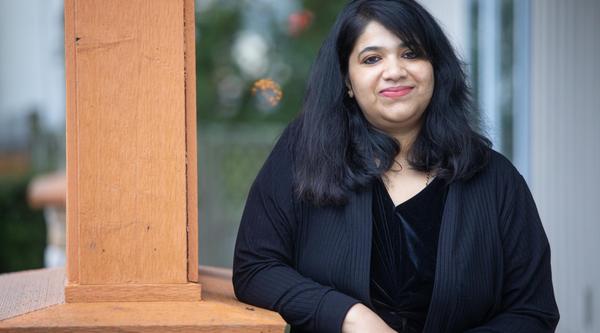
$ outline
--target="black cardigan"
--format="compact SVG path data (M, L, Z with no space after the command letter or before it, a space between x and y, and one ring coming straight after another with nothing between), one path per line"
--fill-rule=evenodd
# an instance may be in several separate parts
M292 332L340 332L343 320L350 307L359 302L371 307L369 294L372 223L371 205L372 189L354 192L344 207L316 207L294 200L292 188L292 156L289 147L290 131L285 131L260 171L250 190L238 233L233 264L233 283L236 297L243 302L276 311L292 326ZM559 319L551 278L550 249L533 199L523 178L507 159L491 150L491 158L486 167L470 180L451 184L446 199L439 240L434 287L424 333L457 332L553 332Z

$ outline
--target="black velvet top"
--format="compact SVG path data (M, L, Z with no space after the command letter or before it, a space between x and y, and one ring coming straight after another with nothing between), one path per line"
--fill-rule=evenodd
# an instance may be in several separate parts
M373 233L370 290L372 303L375 311L388 325L399 332L422 332L432 294L439 234L447 190L444 180L435 178L427 187L411 198L395 207L381 179L376 180L373 193Z

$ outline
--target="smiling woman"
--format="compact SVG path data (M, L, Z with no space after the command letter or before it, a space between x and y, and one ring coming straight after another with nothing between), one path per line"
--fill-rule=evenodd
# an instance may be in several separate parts
M319 52L308 81L302 112L286 129L258 175L250 191L237 238L233 270L233 282L236 295L241 301L278 311L295 332L553 332L559 317L552 286L549 246L532 196L523 178L508 160L491 148L489 140L479 133L461 62L435 19L414 0L353 0L343 8Z
M432 65L422 52L414 51L408 47L398 37L376 21L371 21L358 39L349 58L349 66L347 85L351 96L355 97L368 122L378 129L394 136L402 144L408 146L410 137L415 137L420 127L420 121L432 97L434 85L434 77Z
M420 131L424 113L430 102L433 92L435 79L432 65L423 50L419 49L417 45L413 46L416 50L411 49L396 35L376 21L370 21L356 42L348 61L348 71L346 83L350 97L355 99L365 118L374 128L387 134L397 140L401 147L410 147ZM423 182L413 182L424 177L426 184L432 175L429 171L419 173L415 172L403 181L408 186L401 186L397 181L393 182L388 180L399 180L400 174L394 171L386 173L388 191L396 204L408 199L422 189ZM405 149L395 160L401 165L408 158Z

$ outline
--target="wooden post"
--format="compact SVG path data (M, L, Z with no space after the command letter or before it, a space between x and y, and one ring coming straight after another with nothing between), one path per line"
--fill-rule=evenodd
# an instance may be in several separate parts
M37 270L0 275L0 332L220 332L282 332L286 324L277 313L236 302L233 294L230 270L202 267L198 268L196 144L194 43L195 37L193 0L65 0L67 110L67 268ZM199 282L203 285L201 302ZM61 282L66 274L66 286Z
M67 302L128 301L200 301L200 286L198 282L195 68L194 0L65 0L66 82L67 86L67 281L65 296Z

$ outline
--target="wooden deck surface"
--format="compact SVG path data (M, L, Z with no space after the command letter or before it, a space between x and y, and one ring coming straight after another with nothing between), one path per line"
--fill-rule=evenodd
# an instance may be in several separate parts
M285 323L277 313L254 307L237 301L232 295L227 270L206 268L204 274L202 268L199 275L203 290L203 300L199 302L112 302L90 303L69 303L47 304L39 310L19 315L0 321L0 332L279 332L284 332ZM37 300L45 295L56 295L52 299L61 303L61 294L64 290L64 286L56 281L64 281L64 269L44 269L0 275L0 290L3 296L2 303L9 306L8 302L12 302L11 306L31 310L33 307L27 303L41 304ZM37 286L36 290L23 291L5 288L6 275L20 274L20 278L26 282L21 286ZM50 289L44 289L44 281L55 281L45 285Z

